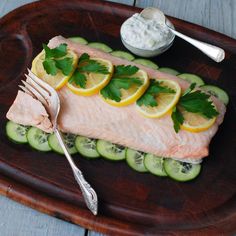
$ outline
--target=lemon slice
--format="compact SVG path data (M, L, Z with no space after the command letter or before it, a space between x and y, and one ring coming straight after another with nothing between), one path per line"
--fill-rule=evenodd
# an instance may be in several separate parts
M202 116L196 113L187 112L186 110L179 108L184 118L184 122L181 126L182 129L192 132L199 132L204 131L208 129L215 123L216 119L216 117L210 119Z
M72 75L74 70L68 75L64 75L59 69L55 76L48 74L47 73L44 68L43 66L43 62L45 58L45 52L44 50L36 56L32 63L32 67L31 69L33 73L46 82L54 88L58 90L59 89L65 85L67 81L71 76ZM70 57L73 58L73 62L72 65L75 70L78 60L78 56L73 51L69 50L68 51L66 57Z
M106 66L106 67L108 70L109 74L104 74L89 72L91 73L83 72L83 73L86 77L87 81L86 82L85 88L81 88L80 86L75 84L76 83L71 83L67 82L67 87L73 92L79 95L88 96L89 96L93 95L97 93L104 87L108 84L111 78L113 71L113 66L111 62L110 61L99 58L89 58L98 62L102 65Z
M117 102L113 100L104 98L101 93L100 95L104 101L111 105L119 107L129 105L135 102L141 97L148 87L149 85L149 80L148 76L146 72L142 70L138 70L136 73L129 77L133 77L138 78L142 81L142 85L133 84L129 89L120 89L121 95L121 100L118 102Z
M161 82L163 86L167 87L174 90L176 92L174 93L161 93L156 96L156 100L158 105L153 107L149 106L142 105L140 106L136 104L136 107L139 112L145 116L149 118L157 118L162 116L168 113L177 103L181 95L181 89L178 83L174 81L170 80L157 80Z

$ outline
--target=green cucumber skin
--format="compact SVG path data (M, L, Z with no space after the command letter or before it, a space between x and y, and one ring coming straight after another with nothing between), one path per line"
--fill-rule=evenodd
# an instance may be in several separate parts
M134 62L141 65L145 66L152 69L157 70L159 68L157 64L148 59L138 58L136 60L135 58L133 62Z
M9 141L17 145L18 145L28 144L28 140L27 142L22 142L16 141L8 136L9 135L6 135Z
M200 171L199 174L194 177L190 179L185 180L181 180L177 178L173 177L169 175L168 176L169 178L177 182L179 182L183 183L191 181L197 178L200 174Z
M229 101L229 97L227 93L222 89L216 86L212 85L205 85L201 87L201 88L209 93L213 96L217 97L220 100L226 105L227 105Z
M139 171L136 169L126 161L127 164L130 168L136 172L141 173L148 173L148 170L144 171Z
M53 143L56 141L57 142L58 142L56 138L55 140L55 134L53 133L49 135L48 139L49 145L53 151L61 155L64 155L63 149L62 151L56 148L55 147ZM76 148L75 147L74 145L74 151L73 149L71 153L69 148L68 150L70 154L71 155L76 154L78 152Z
M92 42L88 43L88 46L95 48L107 53L111 53L113 51L112 48L111 48L107 45L105 43L97 42Z
M6 134L7 137L9 141L15 144L19 145L28 144L28 140L25 142L23 142L17 141L13 139Z
M25 135L25 140L23 141L19 140L15 140L15 139L10 136L13 136L9 133L9 129L12 128L9 126L15 125L19 125L11 121L7 121L5 128L6 135L9 140L14 143L19 145L22 144L26 144L28 143L27 136L27 132Z
M179 74L178 77L189 82L190 83L196 83L196 85L200 87L201 86L205 85L205 83L202 79L202 78L197 75L188 73L181 73L183 74Z
M41 153L47 153L53 151L50 146L49 144L50 150L45 150L47 151L43 150L40 150L36 148L29 143L28 143L31 149L33 149L33 150L38 152Z
M102 156L99 154L99 156L93 157L87 156L84 154L82 154L77 148L78 154L79 154L84 158L88 160L92 160L101 159Z
M97 147L96 145L97 151L101 156L102 157L107 160L115 162L123 161L125 158L125 154L124 157L122 158L117 159L108 157L104 155L103 154L100 149L100 145L102 145L100 143L105 141L106 142L105 140L99 140L101 139L97 140ZM124 153L126 153L126 149L128 148L126 148L122 151L124 151Z
M60 152L56 149L55 149L53 145L52 145L50 140L52 135L53 135L55 134L51 134L48 139L49 143L50 148L51 146L52 151L58 154L62 155L65 154Z
M71 37L67 38L74 42L77 43L84 44L82 45L87 45L88 43L88 41L82 37L78 36L73 36L75 37Z
M170 74L176 76L180 74L177 70L167 67L162 67L158 69L160 71L164 73Z
M116 51L112 51L110 54L116 57L130 61L132 61L136 58L130 53L125 51L117 50Z
M111 159L100 154L102 158L111 162L120 162L124 160L125 160L125 158L121 159Z
M147 163L147 159L150 154L148 153L146 153L144 160L144 164L147 170L152 174L159 177L167 177L168 176L166 172L165 171L165 169L164 172L164 173L159 173L155 172L149 168L149 165ZM164 170L164 164L163 162L162 168L163 167ZM162 157L157 157L160 158ZM164 162L164 160L162 161Z
M126 148L125 157L127 165L132 169L137 172L142 173L146 173L149 171L147 169L139 170L134 168L130 162L129 164L128 157L128 151L133 149ZM144 164L144 159L143 162L144 168L146 168Z
M107 157L106 158L103 154L102 156L100 152L101 157L106 160L113 162L120 162L124 160L125 160L125 158L121 159L111 159Z
M175 177L169 173L167 165L168 161L168 159L165 159L164 166L164 168L169 178L170 178L178 182L188 182L195 179L200 175L201 171L201 166L202 165L198 164L200 167L199 171L198 171L197 175L194 176L187 179L180 179ZM172 160L171 158L170 160Z
M46 149L39 148L41 147L39 146L37 147L34 143L33 145L33 140L31 140L32 138L30 137L30 133L38 130L40 132L44 132L35 127L31 127L28 131L27 133L27 137L28 143L32 149L36 150L40 152L48 152L52 150L48 143L48 142L47 140L48 147L46 147Z
M97 159L101 157L98 151L97 150L97 143L95 149L95 150L97 153L97 155L95 156L89 156L83 153L84 152L80 150L79 143L79 138L85 138L81 136L77 136L75 140L75 146L79 154L85 158L90 160Z

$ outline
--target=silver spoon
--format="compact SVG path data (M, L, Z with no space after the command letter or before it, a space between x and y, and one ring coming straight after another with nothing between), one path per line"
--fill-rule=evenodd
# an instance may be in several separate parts
M161 11L157 8L149 7L147 8L146 8L140 13L143 18L150 19L154 19L161 24L166 25L172 33L179 37L183 39L197 48L205 54L212 59L217 62L221 62L225 57L225 53L224 50L216 46L197 40L183 34L171 28L168 24L166 20L166 18L162 11Z

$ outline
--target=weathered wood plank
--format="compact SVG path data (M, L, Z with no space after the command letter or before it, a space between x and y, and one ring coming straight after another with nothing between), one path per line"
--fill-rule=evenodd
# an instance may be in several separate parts
M191 0L193 1L185 0L136 0L136 6L143 8L149 6L154 6L159 8L166 14L194 23L198 24L230 36L236 39L236 1L234 0Z
M38 0L1 0L0 7L0 17L1 17L11 11L15 9L16 9L16 8L29 3L37 1Z
M0 17L3 16L4 6L5 8L7 0L2 0L1 4L0 5Z
M103 234L92 231L88 231L88 236L106 236Z
M28 208L5 197L0 196L0 235L5 236L21 235L28 236L51 236L55 235L60 236L83 236L86 230L78 226L74 225L53 217L51 217L45 214L40 213L32 209Z

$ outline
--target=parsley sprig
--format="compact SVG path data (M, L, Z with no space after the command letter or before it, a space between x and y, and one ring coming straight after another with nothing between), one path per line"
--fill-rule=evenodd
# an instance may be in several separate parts
M113 76L109 83L106 87L101 90L101 93L104 98L107 98L115 101L120 103L122 94L121 93L121 89L123 89L128 90L131 86L135 84L137 85L141 85L144 83L137 77L129 77L131 76L138 72L139 68L135 66L127 65L129 66L122 65L120 65L115 67Z
M145 93L144 93L140 99L138 99L137 103L139 106L146 105L144 106L149 106L153 107L158 106L158 104L156 98L160 93L175 93L175 90L172 89L168 87L164 86L162 81L158 81L154 79L151 79L150 82L150 84L148 88Z
M175 106L173 109L171 117L174 125L174 129L176 133L178 133L180 129L180 127L183 123L184 122L184 118L182 114L179 109Z
M85 74L83 73L92 73L105 74L109 74L107 67L98 62L98 61L90 59L90 57L87 53L83 53L80 57L78 61L78 64L77 68L69 80L69 83L74 83L82 88L85 88L86 86L87 78Z
M43 44L43 47L45 51L45 58L43 62L43 66L46 72L51 75L56 75L59 69L60 70L61 70L64 75L69 75L73 69L73 65L72 67L73 62L73 58L69 57L65 57L67 53L67 44L61 44L58 46L52 49L50 48L45 44Z
M219 114L215 107L213 103L210 99L210 95L207 94L199 90L197 90L193 91L196 85L197 84L191 84L190 86L180 98L177 105L174 108L171 117L174 124L174 129L177 134L179 130L184 121L184 118L179 108L179 107L189 112L196 113L200 114L202 116L210 119L218 115Z

